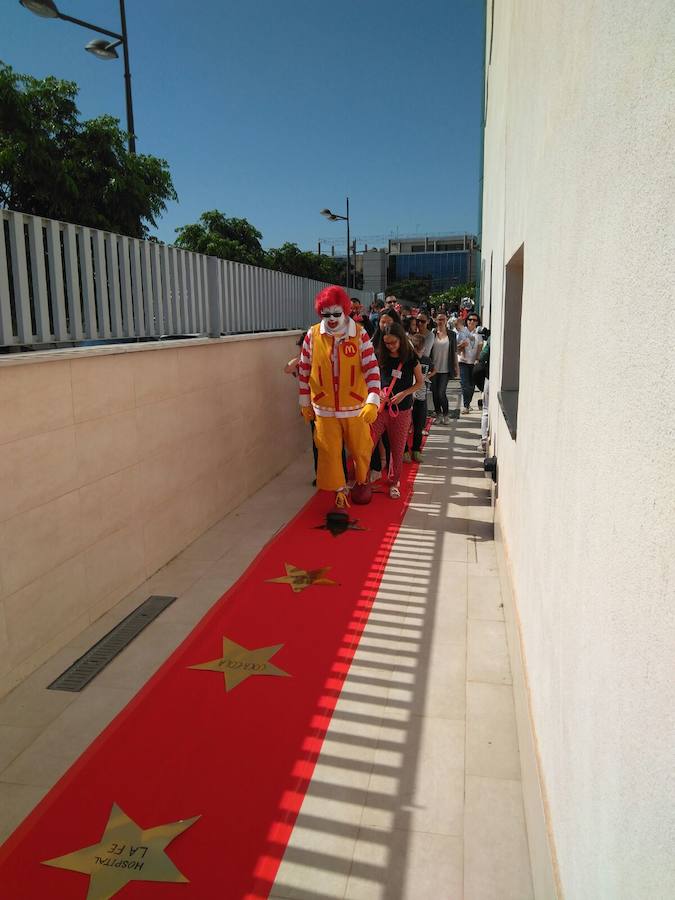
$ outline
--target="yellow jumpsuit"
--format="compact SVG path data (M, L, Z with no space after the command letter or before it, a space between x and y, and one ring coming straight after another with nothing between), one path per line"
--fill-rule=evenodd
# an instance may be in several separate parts
M366 401L368 391L361 365L360 349L361 343L361 325L356 325L356 336L343 338L334 357L335 337L320 333L320 323L312 327L312 360L309 378L310 398L316 415L314 440L318 451L317 474L317 487L323 490L336 491L346 485L342 464L342 449L344 444L354 461L356 482L366 482L373 446L369 426L359 415Z

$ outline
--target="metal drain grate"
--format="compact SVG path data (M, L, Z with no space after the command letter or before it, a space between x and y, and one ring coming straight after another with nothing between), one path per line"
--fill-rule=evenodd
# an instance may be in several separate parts
M177 598L173 596L151 596L141 604L49 685L47 689L77 692L81 690L97 675L147 626Z

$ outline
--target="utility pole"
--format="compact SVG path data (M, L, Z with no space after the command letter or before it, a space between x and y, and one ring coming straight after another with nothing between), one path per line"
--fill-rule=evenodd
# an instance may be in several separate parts
M350 278L351 274L350 263L350 230L349 207L349 199L347 196L346 201L346 211L347 233L347 275L346 282L348 291L350 287Z

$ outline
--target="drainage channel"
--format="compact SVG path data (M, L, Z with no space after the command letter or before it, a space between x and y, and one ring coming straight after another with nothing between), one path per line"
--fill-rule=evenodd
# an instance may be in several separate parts
M174 601L177 597L153 595L149 597L87 651L49 685L47 689L74 692L79 692L95 677L136 637Z

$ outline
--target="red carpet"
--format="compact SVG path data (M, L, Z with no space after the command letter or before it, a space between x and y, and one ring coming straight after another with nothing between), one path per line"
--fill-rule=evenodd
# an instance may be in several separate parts
M218 900L267 898L307 787L332 714L409 499L417 465L405 465L401 502L377 493L368 507L351 506L350 515L368 530L349 531L337 537L313 527L322 523L332 501L328 494L316 495L272 541L136 696L78 760L0 850L0 897L12 900L102 900L107 897ZM317 583L296 592L290 584L268 581L286 575L285 564L316 571L312 577L338 584ZM88 853L53 864L57 859L91 847ZM219 667L218 660L227 656L229 663ZM297 588L303 584L290 574Z

